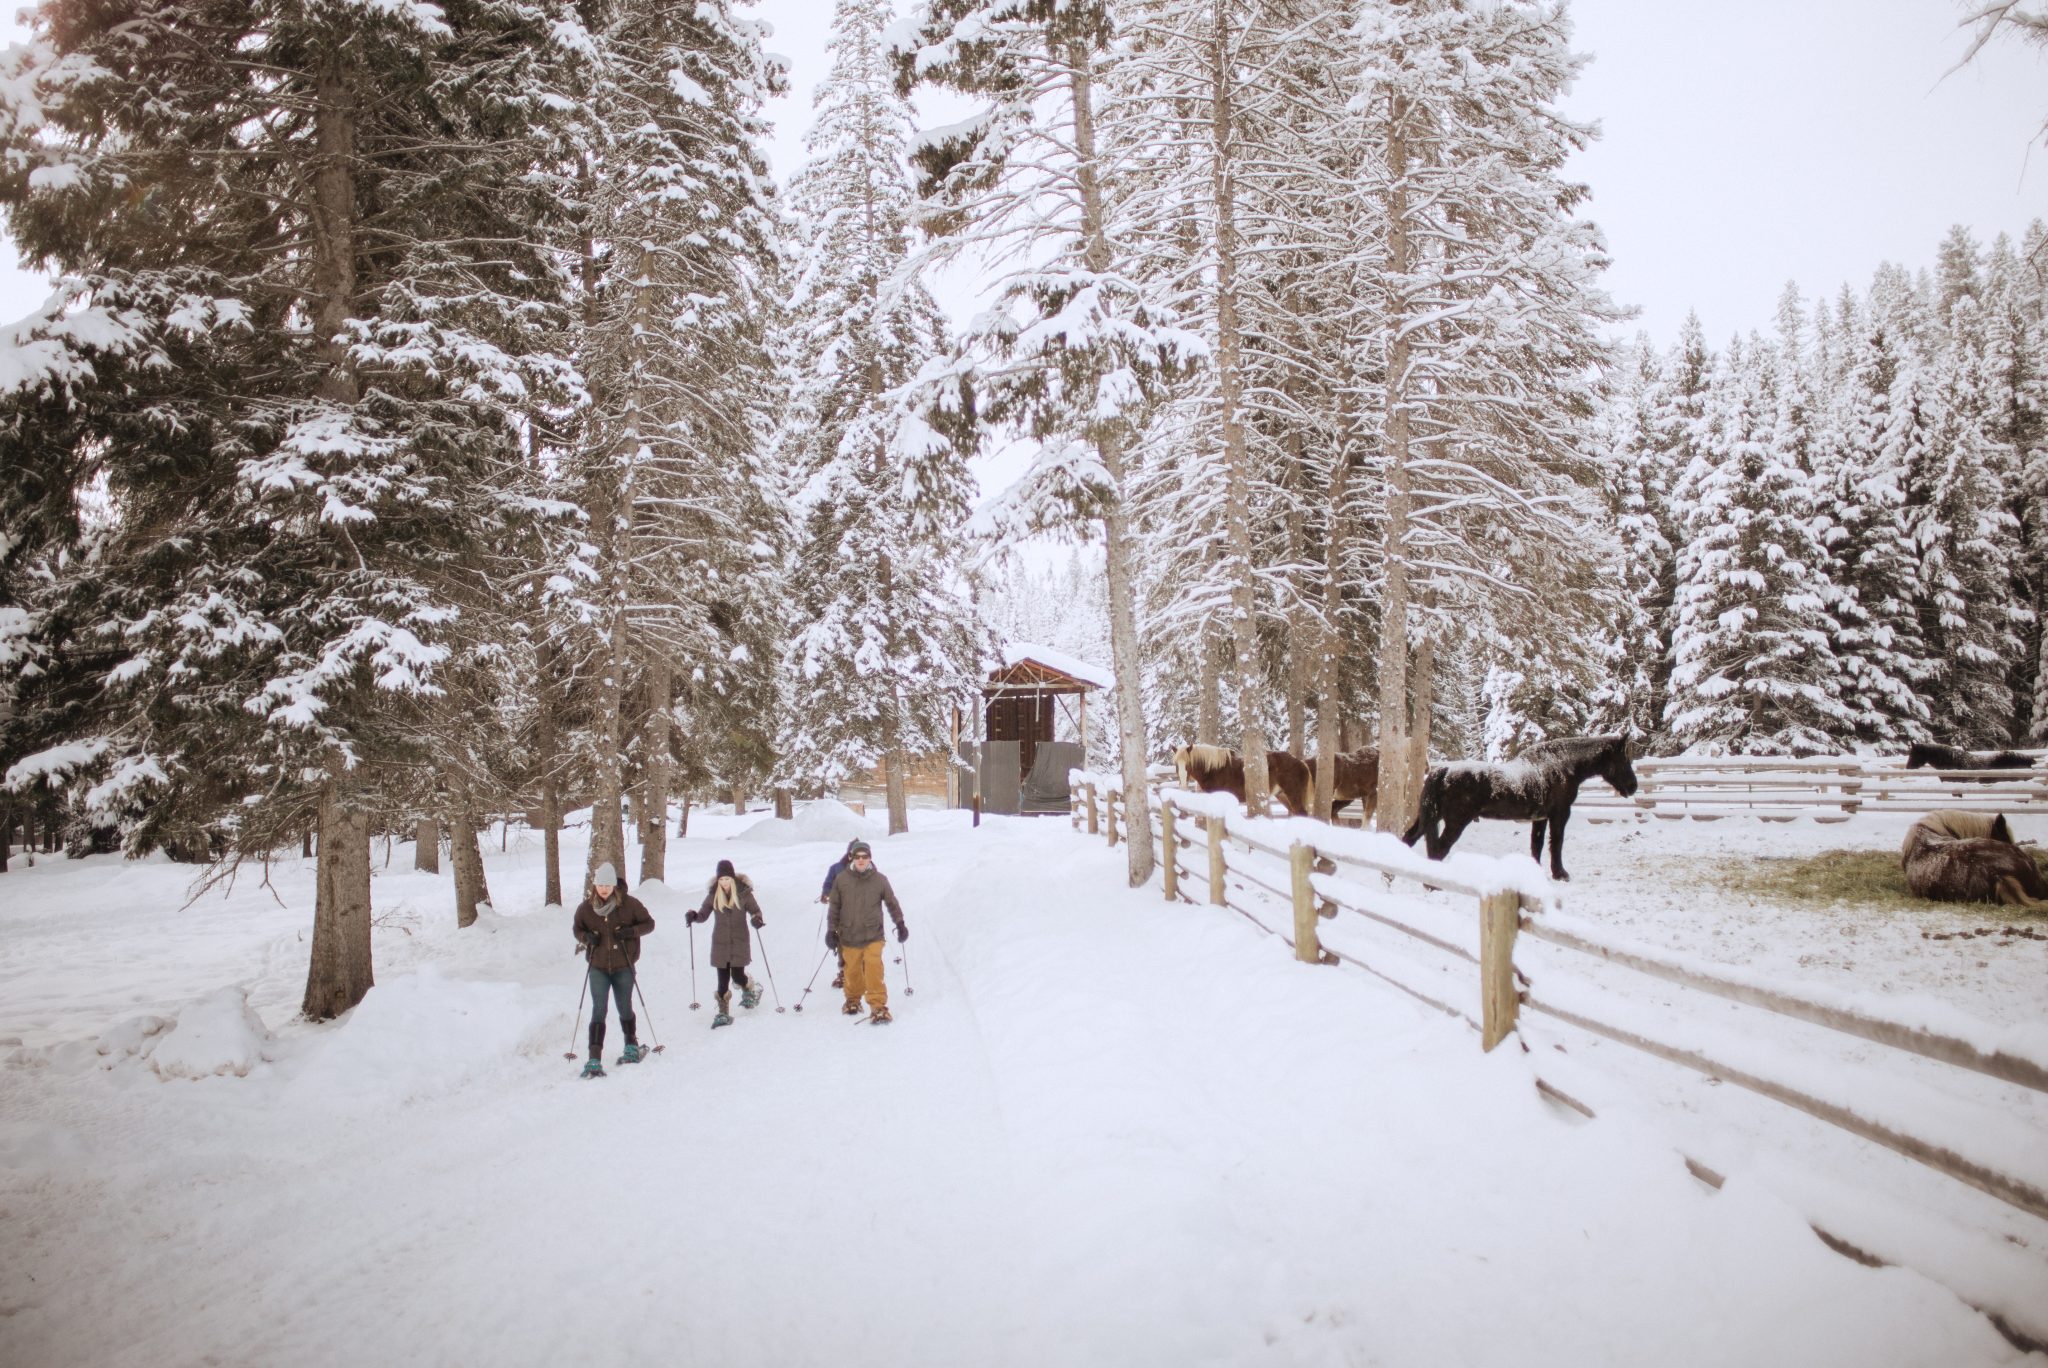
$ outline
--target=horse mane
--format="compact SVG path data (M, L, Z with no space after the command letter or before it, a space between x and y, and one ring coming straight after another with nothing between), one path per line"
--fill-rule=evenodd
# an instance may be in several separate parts
M1235 752L1224 747L1210 744L1196 744L1185 748L1188 753L1190 765L1198 764L1212 771L1224 767L1237 757Z
M1616 748L1625 746L1626 738L1623 734L1602 734L1589 736L1552 738L1532 744L1515 758L1533 763L1551 760L1563 760L1571 762L1598 757Z

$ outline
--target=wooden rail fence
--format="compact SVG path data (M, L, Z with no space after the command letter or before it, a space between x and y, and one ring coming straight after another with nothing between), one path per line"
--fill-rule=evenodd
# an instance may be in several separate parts
M1738 757L1717 758L1644 758L1633 762L1640 784L1637 793L1626 799L1602 783L1588 784L1575 806L1592 822L1647 815L1668 819L1712 820L1739 815L1781 822L1805 816L1819 822L1841 822L1858 813L1887 812L1921 813L1944 808L2048 809L2048 758L2036 753L2032 769L1994 771L1906 769L1898 758L1845 756L1806 758Z
M1249 820L1225 798L1163 789L1152 797L1164 897L1227 907L1290 945L1304 963L1350 963L1480 1030L1482 1049L1491 1050L1516 1030L1522 1011L1536 1013L1761 1094L1907 1157L2048 1221L2048 1185L1918 1132L1913 1122L1754 1062L1740 1065L1684 1043L1684 1030L1662 1031L1587 979L1536 983L1515 960L1519 935L1678 986L2036 1091L2048 1092L2048 1061L2028 1050L2000 1048L1871 1007L1616 940L1521 890L1493 886L1456 857L1442 864L1362 852L1360 835L1304 821ZM1322 946L1317 924L1342 912L1357 915L1477 969L1476 992L1461 1003L1436 980ZM1124 799L1113 780L1078 773L1072 824L1115 845L1123 838ZM1396 886L1447 890L1465 910L1461 918ZM1539 1077L1543 1092L1591 1116L1591 1109ZM1999 1322L2016 1343L2047 1348L2038 1337ZM1718 1187L1718 1175L1689 1159L1694 1171ZM1847 1244L1816 1226L1823 1238L1840 1249ZM1319 829L1330 836L1302 840Z

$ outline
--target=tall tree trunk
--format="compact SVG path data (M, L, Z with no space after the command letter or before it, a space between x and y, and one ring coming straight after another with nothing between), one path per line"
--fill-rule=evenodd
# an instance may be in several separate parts
M322 788L319 806L314 930L302 1011L310 1020L328 1020L354 1007L374 984L371 956L370 837L368 812L360 805L354 781L337 758L329 761L330 776Z
M787 787L780 787L774 790L774 816L781 820L793 820L793 792Z
M1129 885L1137 888L1148 881L1155 865L1150 800L1145 771L1148 757L1142 693L1142 647L1136 621L1132 539L1125 496L1127 476L1121 446L1114 431L1105 426L1094 434L1096 449L1115 491L1103 514L1110 639L1120 745L1120 770L1125 794L1126 848ZM1105 226L1095 142L1091 62L1086 45L1077 41L1069 47L1070 90L1074 111L1077 177L1082 199L1082 228L1087 265L1098 273L1109 270L1112 256Z
M352 407L360 397L343 338L357 293L354 94L338 52L328 55L315 82L314 123L316 159L310 252L312 268L308 309L314 334L313 354L322 369L315 393L337 407ZM302 1011L311 1019L327 1020L355 1006L374 983L371 960L370 823L356 780L338 753L330 756L319 803L314 930Z
M682 794L678 826L676 834L680 838L687 838L687 831L692 799L689 791Z
M745 815L747 808L747 791L743 781L735 779L732 784L732 790L734 810L735 815Z
M458 927L468 927L476 922L479 906L490 901L480 850L478 826L473 796L467 785L459 785L451 791L451 851Z
M1198 650L1199 656L1198 706L1196 742L1205 745L1222 745L1221 686L1222 665L1225 652L1222 634L1211 624L1205 623L1201 631Z
M1220 424L1225 462L1225 526L1232 629L1238 687L1238 719L1248 812L1264 816L1269 788L1266 739L1259 690L1255 571L1250 524L1250 460L1242 405L1243 375L1236 279L1237 240L1234 195L1235 124L1230 49L1229 0L1214 0L1211 61L1211 184L1215 215L1216 365Z
M1400 832L1409 824L1412 788L1405 723L1408 711L1408 618L1409 598L1407 538L1411 493L1409 459L1411 382L1407 299L1397 293L1385 324L1390 341L1385 392L1388 472L1383 549L1384 580L1379 673L1380 708L1379 731L1380 754L1379 827ZM1406 101L1396 95L1391 104L1389 150L1390 191L1388 275L1396 282L1403 281L1411 268L1412 248L1408 233L1406 174L1410 160L1405 129Z
M908 755L892 741L891 747L884 754L882 761L889 835L904 834L908 830L906 774ZM898 729L891 726L892 738Z
M1317 764L1316 816L1332 820L1336 756L1344 750L1345 731L1341 700L1342 594L1351 459L1347 423L1333 467L1326 529L1323 586L1323 628L1319 634L1318 683L1319 702L1316 716Z
M1418 804L1421 786L1427 772L1431 731L1434 707L1433 688L1434 681L1433 638L1426 632L1419 637L1414 654L1407 764L1410 817Z
M553 644L543 639L538 651L538 685L540 694L535 743L536 767L541 777L541 824L544 840L544 906L563 905L560 860L561 795L560 776L562 762L559 720L560 694L556 679L557 657Z
M640 805L641 881L664 880L667 835L666 820L671 770L670 753L672 666L666 658L650 660L647 665L649 709L644 735L644 758Z
M416 819L415 840L415 870L437 874L440 868L439 859L439 822L434 816L423 816Z

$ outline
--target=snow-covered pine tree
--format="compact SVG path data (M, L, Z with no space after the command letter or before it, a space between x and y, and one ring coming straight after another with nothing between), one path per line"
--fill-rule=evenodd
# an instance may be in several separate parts
M913 156L923 180L927 226L939 234L940 256L1001 262L987 290L992 298L946 372L930 376L928 411L936 427L969 449L999 430L1017 430L1041 443L1034 466L993 511L993 521L1013 533L1093 521L1103 534L1122 776L1129 796L1143 795L1147 755L1142 656L1135 598L1128 450L1165 378L1201 355L1204 346L1145 294L1116 235L1118 176L1098 132L1098 86L1112 57L1111 8L1100 0L926 0L894 33L899 83L905 91L925 83L958 91L981 102L972 118L922 135ZM1135 800L1129 808L1129 875L1134 886L1149 878L1153 862L1149 804Z
M2030 615L2013 591L2020 549L2018 523L2004 504L2000 474L2014 469L2010 451L1993 439L1985 327L1974 279L1953 293L1946 346L1936 361L1931 384L1934 417L1921 501L1906 508L1906 528L1919 555L1917 608L1933 674L1923 690L1935 737L1965 747L1997 748L2013 741L2016 721L2010 669L2022 649L2021 631Z
M1776 403L1769 346L1753 336L1747 345L1732 342L1713 373L1696 433L1697 452L1673 496L1681 527L1671 686L1665 723L1675 744L1701 753L1802 754L1830 751L1853 716L1841 700L1828 586L1820 569L1824 554L1813 522L1811 485L1774 444Z
M566 7L453 0L445 5L173 7L137 12L45 8L33 42L10 53L0 125L11 167L0 193L27 258L64 274L58 295L29 330L35 364L7 396L6 465L34 475L5 538L57 570L32 629L47 670L8 744L46 748L10 767L15 778L83 758L79 802L125 825L133 848L210 828L240 855L269 851L319 826L319 878L305 1012L327 1018L353 1005L370 986L369 832L372 809L397 802L372 777L432 762L451 661L489 647L502 586L483 584L475 554L540 513L523 477L522 409L538 394L576 381L550 346L563 288L549 245L554 208L532 172L556 160ZM66 506L85 491L100 490L105 517L88 528Z
M1597 229L1572 215L1585 191L1562 177L1563 163L1593 132L1559 114L1556 101L1580 62L1566 47L1567 27L1554 3L1465 6L1433 0L1370 0L1357 6L1348 44L1349 136L1359 148L1355 213L1368 251L1382 252L1371 336L1383 374L1372 423L1386 456L1380 670L1381 812L1397 822L1413 805L1430 718L1430 603L1449 609L1475 601L1526 613L1531 585L1496 568L1583 562L1585 516L1572 489L1596 482L1583 425L1595 406L1590 374L1603 351L1594 329L1614 312L1595 282L1605 259Z
M2048 320L2043 307L2048 300L2039 270L2024 263L2048 260L2048 233L2037 221L2019 252L2005 235L1994 240L1985 258L1985 429L2005 463L1995 470L1996 482L2018 538L2008 597L2025 617L2008 675L2015 705L2014 740L2048 745L2048 598Z
M808 776L829 784L879 760L885 779L891 833L908 830L904 776L910 755L948 747L947 706L975 695L985 636L959 589L961 541L973 485L960 453L907 410L899 392L945 351L945 320L909 263L913 206L906 159L913 126L908 101L897 92L884 34L892 19L886 0L839 0L834 9L831 72L817 92L808 161L792 183L792 198L802 240L790 306L796 386L783 432L783 460L802 481L800 542L794 579L803 622L792 647L797 682L790 753Z
M1654 737L1661 729L1661 680L1668 677L1668 640L1665 631L1677 556L1670 537L1670 472L1663 452L1653 444L1661 378L1661 362L1647 336L1639 336L1632 349L1625 353L1600 416L1601 445L1606 454L1608 507L1617 538L1615 577L1604 634L1606 675L1595 696L1604 724Z
M582 287L578 354L593 396L571 436L571 467L590 521L590 543L570 559L570 575L585 578L585 615L600 648L591 654L595 780L591 860L624 861L625 793L632 788L641 839L641 878L664 878L667 805L684 738L705 739L738 793L768 766L779 612L774 609L783 513L764 457L773 373L766 334L774 294L781 230L763 157L762 103L783 81L780 66L762 53L760 25L738 18L724 1L647 5L617 0L588 7L581 46L586 58L579 151Z

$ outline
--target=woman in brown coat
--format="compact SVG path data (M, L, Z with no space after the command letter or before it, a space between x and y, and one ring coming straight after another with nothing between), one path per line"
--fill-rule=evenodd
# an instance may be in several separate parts
M602 862L593 870L591 891L575 910L571 929L582 953L586 956L593 1010L588 1032L589 1056L582 1077L604 1077L602 1062L608 996L615 998L626 1045L620 1063L638 1063L644 1054L638 1044L633 1010L634 968L640 953L640 938L654 929L654 921L642 902L630 896L611 862Z
M695 924L716 916L710 951L710 964L718 970L717 1011L712 1022L713 1028L730 1025L730 985L736 981L743 991L741 1006L751 1010L761 1000L758 983L750 982L746 969L752 955L748 924L759 930L765 924L750 878L736 872L731 860L721 860L700 908L686 919Z

